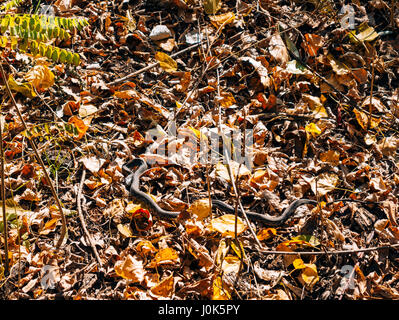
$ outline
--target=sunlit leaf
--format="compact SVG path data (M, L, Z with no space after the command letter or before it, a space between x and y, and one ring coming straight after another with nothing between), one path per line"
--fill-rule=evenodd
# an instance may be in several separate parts
M46 90L51 87L54 83L55 81L53 72L45 65L41 65L41 64L35 66L27 72L24 78L35 87L38 92L41 92Z
M15 81L11 74L9 77L8 82L11 90L17 92L18 92L29 98L32 98L36 96L36 94L31 83L27 82L22 83L20 82Z
M159 62L161 67L167 72L172 72L177 70L177 62L168 55L165 53L161 52L157 52L155 55L155 57L158 61Z
M235 18L235 14L232 12L228 12L223 14L212 16L209 17L209 18L212 24L213 25L218 29L223 27L228 24L234 22Z
M200 199L193 202L187 210L187 211L196 216L201 220L209 216L211 212L211 208L209 203L209 199L207 198L203 198L205 199Z
M220 217L211 220L210 224L210 228L212 231L216 231L222 234L222 236L234 236L235 232L235 215L229 214L227 214ZM240 217L237 217L237 233L238 235L245 231L247 227L246 226L243 222Z
M117 261L115 264L114 268L117 275L121 277L129 280L133 282L134 283L139 283L143 281L146 272L143 267L143 262L130 255L127 255L125 259Z
M173 294L174 288L174 279L173 274L163 280L158 284L155 286L151 288L151 292L156 295L158 296L165 297L165 298L169 297Z
M204 7L205 13L209 15L214 14L221 8L221 0L204 0L203 5L204 3Z

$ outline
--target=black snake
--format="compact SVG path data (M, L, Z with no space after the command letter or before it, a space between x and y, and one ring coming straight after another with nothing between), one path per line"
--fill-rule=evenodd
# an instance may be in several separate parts
M129 190L131 195L147 204L150 207L161 217L169 219L178 217L181 212L168 211L161 208L151 197L151 196L140 190L140 177L148 168L146 161L140 158L135 158L123 165L123 170L129 173L125 179L125 183ZM308 204L317 205L317 201L309 199L298 199L294 201L285 209L281 215L275 216L248 211L245 212L248 218L254 221L258 221L266 225L276 226L281 224L294 214L297 208L303 205ZM233 214L235 213L235 209L231 206L220 200L212 199L212 206L213 206L225 212ZM337 199L327 203L326 205L336 202L347 202L370 203L378 203L378 202L358 200L356 199L344 198L342 199ZM243 214L239 208L238 213ZM138 167L134 171L134 167Z

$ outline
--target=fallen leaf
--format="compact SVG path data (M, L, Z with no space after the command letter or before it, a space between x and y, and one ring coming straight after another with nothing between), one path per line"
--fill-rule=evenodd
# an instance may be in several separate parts
M210 224L210 228L212 231L216 231L222 234L223 237L230 236L234 236L235 232L235 215L229 214L227 214L220 217L211 220ZM238 235L245 231L247 227L246 226L242 221L240 217L237 217L237 233Z
M54 85L54 75L52 71L45 65L36 65L28 71L24 77L25 80L32 84L35 89L39 92L42 92Z
M305 41L302 45L308 54L308 55L312 57L317 55L318 51L323 45L323 38L320 36L316 34L308 34L308 33L304 35Z
M179 262L179 256L176 250L172 249L174 248L167 247L159 250L153 260L149 263L148 267L151 268L167 265L177 265Z
M157 52L155 55L156 60L158 61L162 69L163 69L167 72L173 72L177 70L177 63L175 60L165 53L161 52Z
M164 279L158 284L150 289L151 293L155 294L155 295L167 298L167 297L171 297L174 291L174 281L173 274L168 277Z
M141 283L144 279L144 278L146 271L144 270L143 263L142 261L137 259L129 254L124 260L120 260L116 262L114 268L117 275L121 277L129 280L133 282L134 283Z
M269 51L272 57L278 62L282 64L287 63L289 60L289 55L286 46L279 33L275 33L271 38L269 44Z
M304 268L303 268L301 273L299 277L298 278L301 283L309 287L313 287L318 280L319 282L319 278L316 265L314 264L304 264Z
M29 98L33 98L37 96L37 95L35 92L32 84L28 82L25 82L23 83L15 81L12 75L9 75L9 77L8 82L11 90L17 92L18 92Z
M131 224L118 224L117 227L118 231L125 237L129 238L133 237L133 233L131 228L130 225Z
M80 162L82 162L85 168L91 172L91 173L96 175L99 171L103 165L106 161L105 159L100 158L92 156L90 157L82 157L80 160Z
M257 234L257 238L261 241L270 239L277 235L277 230L274 228L262 228Z
M228 285L224 283L221 276L217 276L214 280L212 285L213 287L213 291L212 300L230 300L231 298L231 290Z
M204 6L205 13L209 15L214 14L221 8L221 0L204 0L203 4Z
M200 199L193 202L187 210L189 212L193 215L197 216L197 217L200 221L209 216L212 210L211 209L208 198L203 198L205 199Z
M211 16L209 18L212 24L213 25L218 29L220 29L224 27L227 24L234 22L235 18L235 14L232 12L228 12L223 14Z
M154 254L158 251L153 245L150 241L146 240L142 240L136 245L136 249L139 254L146 256Z

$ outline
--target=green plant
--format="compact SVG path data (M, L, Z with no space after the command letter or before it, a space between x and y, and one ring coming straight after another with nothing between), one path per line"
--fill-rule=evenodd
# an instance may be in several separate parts
M78 31L89 24L87 20L82 18L70 18L33 14L8 13L10 9L21 4L24 0L12 0L7 2L0 7L0 48L8 48L11 50L18 50L22 52L28 52L34 57L38 56L42 57L46 57L56 63L80 64L80 58L79 54L66 49L62 49L49 43L53 43L57 41L67 41L72 37L69 33ZM28 141L32 148L36 158L43 170L53 196L55 199L61 216L62 226L60 237L57 242L56 246L59 247L63 242L67 233L66 220L63 207L37 148L34 137L28 137ZM0 63L0 70L1 76L5 81L5 85L6 91L11 100L24 127L27 133L29 130L24 120L10 88L9 79L3 68L2 63ZM8 273L7 218L3 204L3 222L6 262L5 269L5 273ZM2 170L2 193L3 203L5 198L4 179L4 170ZM4 167L4 154L2 157L2 167Z
M72 36L68 33L79 31L89 24L87 20L83 18L70 18L33 14L27 14L9 13L5 14L0 12L0 34L0 47L4 48L8 46L13 50L18 49L24 52L28 51L34 56L39 56L46 57L56 63L66 63L73 64L77 66L80 62L80 55L77 53L48 44L49 41L54 39L59 40L69 40ZM10 2L20 3L20 0L14 0ZM5 5L1 8L7 8L9 5Z

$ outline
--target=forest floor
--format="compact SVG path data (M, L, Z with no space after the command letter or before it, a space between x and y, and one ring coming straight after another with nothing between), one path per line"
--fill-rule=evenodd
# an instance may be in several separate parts
M9 12L32 13L34 8L61 17L87 19L88 25L71 33L71 38L52 40L54 45L79 53L80 65L56 63L16 49L3 48L2 63L6 73L18 81L29 81L35 89L35 95L18 88L14 96L29 131L23 125L2 81L3 98L1 122L5 155L5 190L8 233L1 246L2 266L0 293L2 299L85 299L262 300L359 300L399 298L399 229L398 224L399 148L399 3L394 0L348 1L284 0L164 0L108 1L59 0L36 3L25 1ZM122 166L134 157L141 157L150 163L140 180L140 188L164 209L181 213L177 219L164 219L153 208L130 195ZM210 207L210 197L249 211L278 216L296 199L315 199L318 205L301 205L289 219L275 226L251 220ZM64 208L67 231L64 241L59 241L63 219L43 170L29 143L30 138L35 141L56 193ZM7 241L10 272L6 272L5 241ZM244 157L230 157L223 145L231 149ZM361 201L326 203L345 198Z

